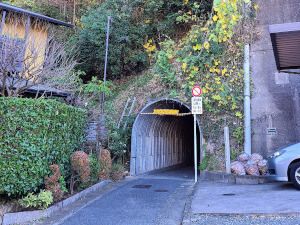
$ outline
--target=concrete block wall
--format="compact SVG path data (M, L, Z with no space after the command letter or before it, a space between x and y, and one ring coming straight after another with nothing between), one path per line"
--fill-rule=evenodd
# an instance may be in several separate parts
M259 35L258 39L251 46L251 76L254 88L251 100L252 134L252 152L257 152L262 154L266 157L272 153L278 148L292 143L300 141L300 110L299 106L300 82L300 75L285 73L279 73L276 67L275 60L268 27L272 24L295 22L300 22L300 0L257 0L256 2L259 6L257 18L257 28ZM267 134L268 128L276 128L277 133L272 135Z

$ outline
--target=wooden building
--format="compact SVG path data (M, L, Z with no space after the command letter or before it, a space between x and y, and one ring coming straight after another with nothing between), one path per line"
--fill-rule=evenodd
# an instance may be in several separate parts
M4 3L0 3L0 60L6 60L4 56L8 43L13 43L13 47L17 53L15 57L18 66L14 65L12 71L21 70L24 66L25 59L31 56L34 60L34 65L40 65L36 67L43 67L45 58L47 46L49 42L49 31L54 29L58 26L72 28L73 25L56 19L10 5ZM33 93L35 89L40 90L40 87L32 86L29 91ZM55 94L55 89L49 87L50 94ZM44 84L42 92L48 92L47 88ZM63 93L65 97L67 93ZM33 51L35 51L33 58ZM56 94L59 92L58 89Z

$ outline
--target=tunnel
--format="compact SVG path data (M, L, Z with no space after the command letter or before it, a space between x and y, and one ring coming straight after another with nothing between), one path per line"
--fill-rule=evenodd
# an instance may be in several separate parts
M131 145L130 168L130 174L133 176L163 169L181 166L194 166L194 141L193 116L189 107L178 100L172 99L159 99L150 102L142 109L135 119L132 129ZM157 109L172 109L179 110L179 115L158 115L152 113ZM199 137L199 127L197 124L197 137Z

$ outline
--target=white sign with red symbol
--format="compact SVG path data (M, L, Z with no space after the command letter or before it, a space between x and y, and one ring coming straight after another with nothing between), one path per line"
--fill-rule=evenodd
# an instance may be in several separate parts
M202 88L201 90L200 86L197 85L192 88L192 94L193 96L191 101L192 103L192 114L196 115L203 114L203 108L202 97L200 97L202 93Z
M194 97L198 97L201 96L202 92L202 88L201 90L200 86L197 86L197 85L193 87L192 90L192 94Z

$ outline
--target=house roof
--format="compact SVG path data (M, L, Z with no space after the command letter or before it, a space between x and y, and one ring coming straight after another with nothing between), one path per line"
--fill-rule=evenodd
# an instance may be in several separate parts
M0 9L1 9L14 12L17 13L25 14L38 19L43 20L56 25L64 26L69 27L73 27L73 25L69 23L67 23L63 21L59 20L37 13L27 10L17 7L8 4L2 3L0 3Z
M277 67L278 70L299 69L300 67L300 22L293 22L295 23L274 24L269 26L269 30L271 38L274 53Z
M23 92L25 93L29 93L33 94L40 93L44 93L47 95L51 96L64 97L64 98L69 96L72 95L68 92L63 91L49 86L48 85L38 84L33 85L33 84L31 81L23 79L21 79L16 82L13 80L17 78L7 77L6 81L6 85L9 86L13 83L13 89L21 88L26 86L30 86ZM0 82L0 84L0 91L2 87Z

